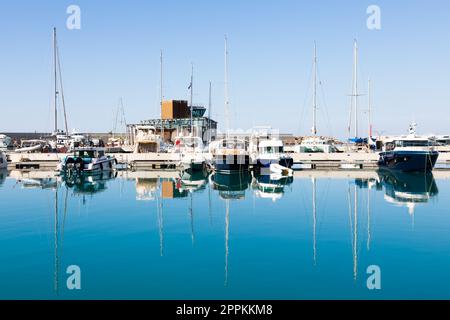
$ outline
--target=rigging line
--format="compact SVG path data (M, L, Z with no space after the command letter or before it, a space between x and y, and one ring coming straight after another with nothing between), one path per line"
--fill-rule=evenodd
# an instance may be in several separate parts
M308 107L310 100L309 93L311 90L312 82L313 70L314 68L312 67L310 71L308 79L308 84L306 92L305 90L305 95L303 100L303 104L300 115L298 130L300 135L302 134L303 124L306 111L309 107Z
M63 111L65 124L66 134L70 133L69 132L68 127L67 115L66 111L65 98L63 86L62 77L61 63L60 56L59 47L57 41L58 40L55 40L56 44L56 49L58 66L58 70L60 86L62 103L63 107Z
M327 124L330 131L331 136L334 136L332 124L330 120L328 109L328 106L325 93L324 87L322 82L322 78L320 75L320 70L318 66L317 67L317 72L319 83L319 85L322 97L324 107L322 111L324 114L327 121Z

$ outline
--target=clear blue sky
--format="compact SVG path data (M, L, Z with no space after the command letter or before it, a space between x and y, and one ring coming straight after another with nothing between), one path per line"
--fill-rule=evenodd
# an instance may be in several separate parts
M213 115L220 123L224 124L223 89L223 39L225 32L229 39L229 72L232 127L247 129L255 125L270 125L283 131L298 134L308 133L311 126L311 69L313 42L317 41L321 84L318 133L346 137L351 84L353 39L358 38L360 50L360 85L362 93L366 93L366 83L369 75L373 82L374 100L374 132L404 133L412 119L418 123L420 132L450 133L450 85L450 4L447 0L411 1L374 1L228 0L154 1L58 0L26 1L4 1L0 6L0 131L52 131L52 61L51 34L53 26L57 26L70 127L83 131L109 131L112 126L114 109L121 95L124 99L128 123L159 116L159 53L162 48L165 55L164 96L173 99L187 99L191 61L195 64L195 91L194 102L208 104L208 80L213 82ZM366 28L366 8L371 4L380 5L382 29L377 32ZM66 30L66 9L71 3L81 6L81 30ZM366 114L360 114L361 132L366 130ZM360 103L365 108L366 100L363 96Z

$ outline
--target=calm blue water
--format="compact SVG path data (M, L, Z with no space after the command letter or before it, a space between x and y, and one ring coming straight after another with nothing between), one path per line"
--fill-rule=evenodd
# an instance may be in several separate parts
M347 298L368 299L393 298L450 298L450 181L444 177L396 175L372 172L340 173L302 172L290 181L271 181L249 177L212 177L202 181L201 177L157 178L155 173L121 173L118 177L65 181L61 179L30 179L17 173L0 172L0 298L19 299L277 299ZM366 268L377 264L381 270L381 290L368 291ZM66 268L75 264L81 268L81 290L68 290Z

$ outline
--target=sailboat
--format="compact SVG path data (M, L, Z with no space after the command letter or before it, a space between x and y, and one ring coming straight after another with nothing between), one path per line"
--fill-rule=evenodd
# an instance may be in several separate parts
M62 78L61 64L58 45L57 40L56 27L53 30L53 62L54 84L54 129L53 136L55 140L51 142L51 146L58 152L65 152L69 149L71 139L69 134L65 101ZM65 131L58 128L58 96L61 95L61 99L64 117Z
M226 138L218 141L213 149L213 164L216 172L226 174L230 174L243 172L249 170L250 158L247 149L247 144L245 140L229 136L229 110L228 87L228 46L227 37L225 37L225 109L227 128Z
M313 113L313 125L311 131L312 137L310 137L303 139L296 149L296 153L329 153L338 152L337 148L334 146L334 142L332 140L317 136L317 110L318 106L317 91L318 80L317 71L317 48L315 43L314 45L313 72L313 101L312 105Z
M203 140L198 136L194 134L193 117L194 108L193 101L193 90L194 68L192 63L191 81L189 86L190 92L190 135L177 134L174 145L173 152L180 154L180 163L182 170L191 173L197 172L201 172L206 170L206 158L203 153L204 149Z

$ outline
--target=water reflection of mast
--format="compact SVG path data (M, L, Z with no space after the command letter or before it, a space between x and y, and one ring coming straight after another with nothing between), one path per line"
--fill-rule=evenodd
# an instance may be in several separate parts
M228 198L226 201L226 205L225 234L225 280L224 285L227 286L228 278L228 265L229 245L229 217L230 203Z
M352 241L353 263L353 270L354 280L358 279L357 278L357 243L358 239L357 237L358 219L357 214L358 206L357 208L358 203L357 192L357 187L355 184L354 189L354 214L353 220L351 215L352 210L351 199L351 194L350 187L349 185L348 192L349 217L351 232ZM354 223L351 222L354 220Z
M367 202L367 233L368 231L367 238L367 249L369 252L370 248L371 235L370 230L370 218L371 214L370 205L370 185L368 185Z
M312 187L313 185L312 194L312 198L313 218L313 255L314 265L316 265L316 220L316 179L314 178L312 178Z
M159 197L157 195L157 214L159 230L160 246L160 256L162 257L164 254L164 232L163 234L164 229L163 210L163 201L162 188L160 184L160 192L158 193Z
M211 227L213 223L212 216L212 207L211 190L211 186L209 186L208 191L208 204L209 220Z
M195 241L194 224L193 207L193 197L192 195L193 191L191 190L189 191L190 197L190 205L189 212L191 224L191 235L192 245L194 245Z
M58 185L56 186L55 195L55 202L54 223L54 290L57 294L58 292L58 277L59 279L58 272L59 267L58 246L58 240L59 236L58 231L59 227L58 214Z

